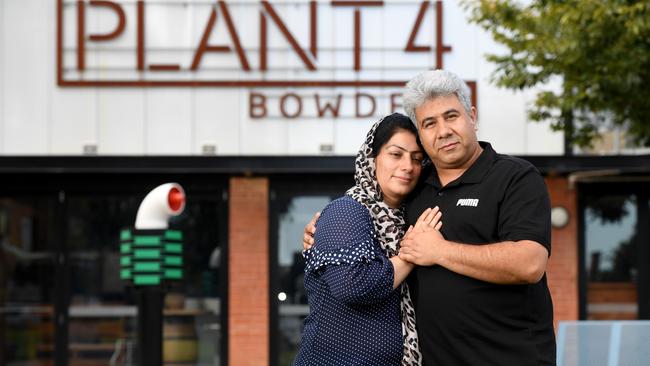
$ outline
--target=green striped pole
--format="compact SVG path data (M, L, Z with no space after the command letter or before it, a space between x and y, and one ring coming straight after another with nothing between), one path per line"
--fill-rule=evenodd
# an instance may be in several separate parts
M183 236L181 231L175 230L138 230L129 228L121 231L120 236L120 251L121 255L120 266L120 278L136 286L158 286L169 281L180 281L183 277Z

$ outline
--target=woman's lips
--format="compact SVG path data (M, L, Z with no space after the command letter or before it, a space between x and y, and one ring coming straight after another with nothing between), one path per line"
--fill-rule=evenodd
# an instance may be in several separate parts
M407 183L413 182L411 181L414 179L407 177L402 177L396 176L394 177L400 181Z

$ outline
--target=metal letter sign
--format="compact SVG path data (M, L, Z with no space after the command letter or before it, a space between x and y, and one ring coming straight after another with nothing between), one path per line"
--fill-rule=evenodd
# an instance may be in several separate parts
M422 70L444 68L444 55L452 51L452 47L444 42L443 1L320 1L310 0L267 1L183 0L161 1L57 0L57 84L62 87L216 87L249 88L248 109L250 119L272 118L338 118L341 104L355 107L349 118L367 118L376 112L376 94L369 94L368 88L386 88L380 98L387 98L392 113L400 107L401 88L409 78ZM467 81L476 106L476 81ZM280 88L280 94L253 90L260 88ZM267 103L278 103L277 113L269 113ZM336 88L367 88L343 93ZM319 93L314 89L329 89L326 94ZM308 100L311 107L306 112L303 106ZM301 92L289 90L285 88L301 88Z

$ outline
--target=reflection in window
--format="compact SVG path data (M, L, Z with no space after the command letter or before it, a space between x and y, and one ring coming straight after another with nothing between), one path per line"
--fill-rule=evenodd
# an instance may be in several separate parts
M617 195L595 196L586 198L585 217L585 267L587 274L587 319L636 319L638 315L637 284L637 241L636 237L637 211L637 198L633 195Z
M53 237L56 202L53 196L35 196L31 197L0 197L0 365L34 364L52 359L54 327L52 320L54 279L54 249Z
M279 290L277 296L279 303L279 338L278 342L279 354L279 365L291 365L301 339L303 320L310 313L304 288L304 262L302 256L302 239L305 226L316 212L321 211L333 198L328 196L299 196L291 199L285 212L279 214L278 241L278 266Z

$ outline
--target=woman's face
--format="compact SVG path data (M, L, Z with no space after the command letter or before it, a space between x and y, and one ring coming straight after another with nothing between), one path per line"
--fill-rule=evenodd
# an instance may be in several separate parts
M377 180L383 195L383 199L390 207L397 208L408 194L412 191L416 184L421 172L421 163L424 156L416 141L416 137L412 132L405 130L398 130L380 149L375 159Z

